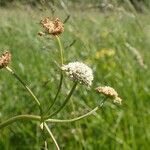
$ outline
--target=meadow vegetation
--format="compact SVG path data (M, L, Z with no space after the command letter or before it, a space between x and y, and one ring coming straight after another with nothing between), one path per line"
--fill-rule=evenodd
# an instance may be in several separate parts
M150 61L150 17L149 13L134 13L130 11L126 11L122 6L113 10L101 12L95 9L88 9L83 10L79 9L69 8L70 17L65 24L65 31L60 38L63 44L64 50L65 62L82 61L89 65L94 70L94 83L96 86L103 85L109 85L116 89L123 100L122 106L117 106L107 101L104 106L92 116L74 123L60 124L51 123L50 127L54 134L61 148L66 150L81 149L91 150L106 149L118 150L122 149L127 150L148 150L150 143L150 106L150 73L149 69ZM39 22L43 17L47 16L51 17L51 11L46 10L42 11L28 7L5 9L7 8L0 8L0 51L6 50L10 50L12 54L12 60L11 65L16 71L27 83L41 101L46 110L54 97L58 87L59 81L59 68L56 62L60 62L57 41L50 37L42 38L37 33L41 30ZM15 115L24 114L35 114L39 113L37 107L28 94L22 87L18 81L13 79L9 73L4 70L0 70L0 122L1 122ZM40 149L43 142L40 132L39 125L35 122L24 122L17 122L6 128L0 130L0 149L5 150L13 150ZM93 92L80 85L72 96L71 100L63 111L57 115L57 118L69 118L81 115L93 108L101 98ZM54 15L65 21L67 15L66 11L57 9ZM73 83L66 78L62 89L63 93L67 93ZM61 94L53 111L61 104L66 95ZM47 142L51 144L51 149L56 149L50 138Z

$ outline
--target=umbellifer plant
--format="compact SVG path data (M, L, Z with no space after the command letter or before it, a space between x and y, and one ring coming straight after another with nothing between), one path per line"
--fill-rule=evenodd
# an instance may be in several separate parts
M40 21L41 24L45 31L37 33L41 36L45 35L52 36L57 40L59 46L60 52L60 61L61 59L60 68L60 82L55 96L53 100L52 99L52 104L50 105L48 110L44 110L41 105L40 101L32 91L25 83L15 71L9 67L9 64L11 60L11 53L8 51L3 52L3 53L0 57L0 69L5 69L11 73L22 85L27 91L33 99L37 105L40 111L40 115L29 115L31 114L19 115L15 116L5 121L0 123L0 129L1 129L17 121L26 120L34 120L40 122L40 128L43 132L42 131L43 135L45 131L47 131L55 144L58 150L60 149L58 144L55 138L48 125L50 123L61 123L74 122L87 117L91 115L103 106L104 102L108 99L112 100L115 103L119 103L120 105L122 100L123 99L119 98L118 94L113 88L108 86L100 87L95 88L95 91L100 94L104 94L104 99L93 109L87 113L81 116L75 118L63 120L52 118L55 116L64 108L70 99L78 84L81 84L90 88L92 86L92 82L94 78L92 69L85 64L81 62L71 62L67 64L64 64L63 48L59 37L61 33L63 33L64 29L64 25L58 18L54 20L50 20L49 18L46 18ZM63 81L63 79L65 75L69 77L69 79L73 81L74 83L69 93L60 107L55 111L51 113L50 112L50 111L56 103L59 94L60 94ZM47 143L45 138L44 141L45 149L47 149Z

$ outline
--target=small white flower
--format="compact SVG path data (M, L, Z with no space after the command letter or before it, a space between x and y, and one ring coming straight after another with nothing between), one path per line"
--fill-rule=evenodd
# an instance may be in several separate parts
M80 83L85 85L90 86L92 85L93 77L93 73L92 69L83 63L81 62L72 62L68 64L61 67L63 68L61 68L64 72L65 70L68 76L69 76L71 80L76 81Z

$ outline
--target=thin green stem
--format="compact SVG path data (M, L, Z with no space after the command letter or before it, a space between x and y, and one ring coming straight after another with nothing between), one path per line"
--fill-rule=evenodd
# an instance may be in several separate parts
M30 120L41 121L41 116L31 115L20 115L13 117L1 123L0 124L0 129L1 129L17 121L22 120ZM52 119L47 119L46 122L56 123L60 123L73 122L79 120L88 116L92 114L98 110L99 106L96 107L92 110L89 112L88 113L76 118L67 120Z
M60 76L60 81L59 85L58 90L52 104L50 105L46 113L44 114L48 114L50 110L54 105L61 90L63 78L62 70Z
M26 114L28 115L19 115L11 118L1 123L0 124L0 129L1 129L17 121L22 120L33 120L42 122L41 121L41 116L34 115L30 115ZM100 108L101 108L106 100L107 99L104 99L99 106L95 107L94 109L87 113L83 115L76 118L63 120L57 119L51 119L43 120L42 124L43 123L46 121L46 122L57 123L64 123L77 121L87 117L95 112Z
M13 117L1 123L0 124L0 129L1 129L17 121L22 120L30 120L41 121L41 116L31 115L20 115Z
M77 85L77 82L75 82L70 92L66 98L64 102L60 108L48 116L47 115L46 119L50 117L52 117L59 113L65 106L71 97Z
M63 50L61 42L59 36L56 36L57 41L59 45L60 53L61 60L61 64L62 66L64 61L63 54Z
M35 101L39 108L40 112L40 122L43 123L44 121L43 115L43 111L39 100L32 91L26 84L13 70L7 66L6 69L18 80L29 93L33 98L34 102ZM11 118L10 120L10 124L12 120L12 122L17 121L15 119L20 119L18 120L23 119L24 119L24 117L28 118L29 117L29 119L31 119L30 116L23 116L18 116L18 118L17 117L15 118ZM45 141L44 129L43 127L42 133L44 141ZM8 122L9 124L9 119Z
M44 114L48 114L50 110L54 105L56 101L61 90L63 78L63 74L62 69L60 75L60 80L58 89L55 97L52 104L50 105L46 113ZM55 37L56 37L59 47L60 53L61 65L62 67L64 59L63 56L63 49L59 36L56 35Z
M43 123L47 131L55 144L57 148L57 150L60 150L59 146L53 134L50 130L47 124L45 122Z
M95 112L100 108L102 108L104 104L107 99L108 98L104 99L103 99L100 104L101 105L99 105L93 109L89 112L83 115L76 118L70 119L61 120L59 119L47 119L46 122L59 123L63 123L74 122L82 119L88 117L88 116L93 114Z
M99 105L100 109L101 108L109 97L107 96L104 98L103 98Z
M41 112L42 112L42 110L40 102L33 92L31 90L25 83L13 70L7 66L6 69L19 81L30 94L31 95L38 106Z
M46 122L57 123L65 123L74 122L82 119L87 117L95 112L99 109L99 106L95 107L94 109L87 113L79 117L71 119L59 120L61 119L47 119Z

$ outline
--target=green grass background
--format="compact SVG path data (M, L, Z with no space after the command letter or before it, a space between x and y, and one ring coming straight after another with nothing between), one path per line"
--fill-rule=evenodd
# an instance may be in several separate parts
M132 12L117 8L113 11L107 12L102 12L95 10L81 10L69 8L70 18L65 25L65 31L60 38L64 47L65 63L76 61L82 61L90 66L94 72L94 79L93 88L102 85L108 85L114 87L118 92L123 101L122 107L116 106L109 102L106 103L102 109L90 117L75 123L59 124L50 124L49 126L53 132L61 148L67 150L76 150L80 149L93 150L105 149L108 150L148 150L150 145L150 73L149 69L150 61L150 26L149 13L145 14L137 14L135 17ZM12 54L12 59L11 66L30 87L39 98L43 106L44 110L51 104L57 90L59 82L59 69L55 62L60 62L58 46L56 40L52 37L40 37L36 34L41 30L39 23L42 17L51 16L51 12L47 10L43 11L33 10L27 7L4 9L0 8L0 51L9 49ZM15 115L24 114L39 114L38 108L24 89L4 68L0 72L0 122L1 122ZM30 121L28 122L25 121L21 122L17 122L4 129L0 130L0 150L32 150L41 149L43 142L39 127L39 123ZM83 86L79 85L77 89L73 95L71 100L63 111L56 116L61 119L70 118L83 114L92 108L94 108L101 99L99 95ZM56 104L52 111L58 108L64 99L73 83L66 77L64 82L62 91ZM139 63L132 51L125 46L125 43L128 43L137 50L147 66L145 70ZM57 10L54 15L64 20L67 15L64 10ZM49 149L55 149L55 146L46 134L49 147ZM67 46L75 40L75 44L70 47Z

